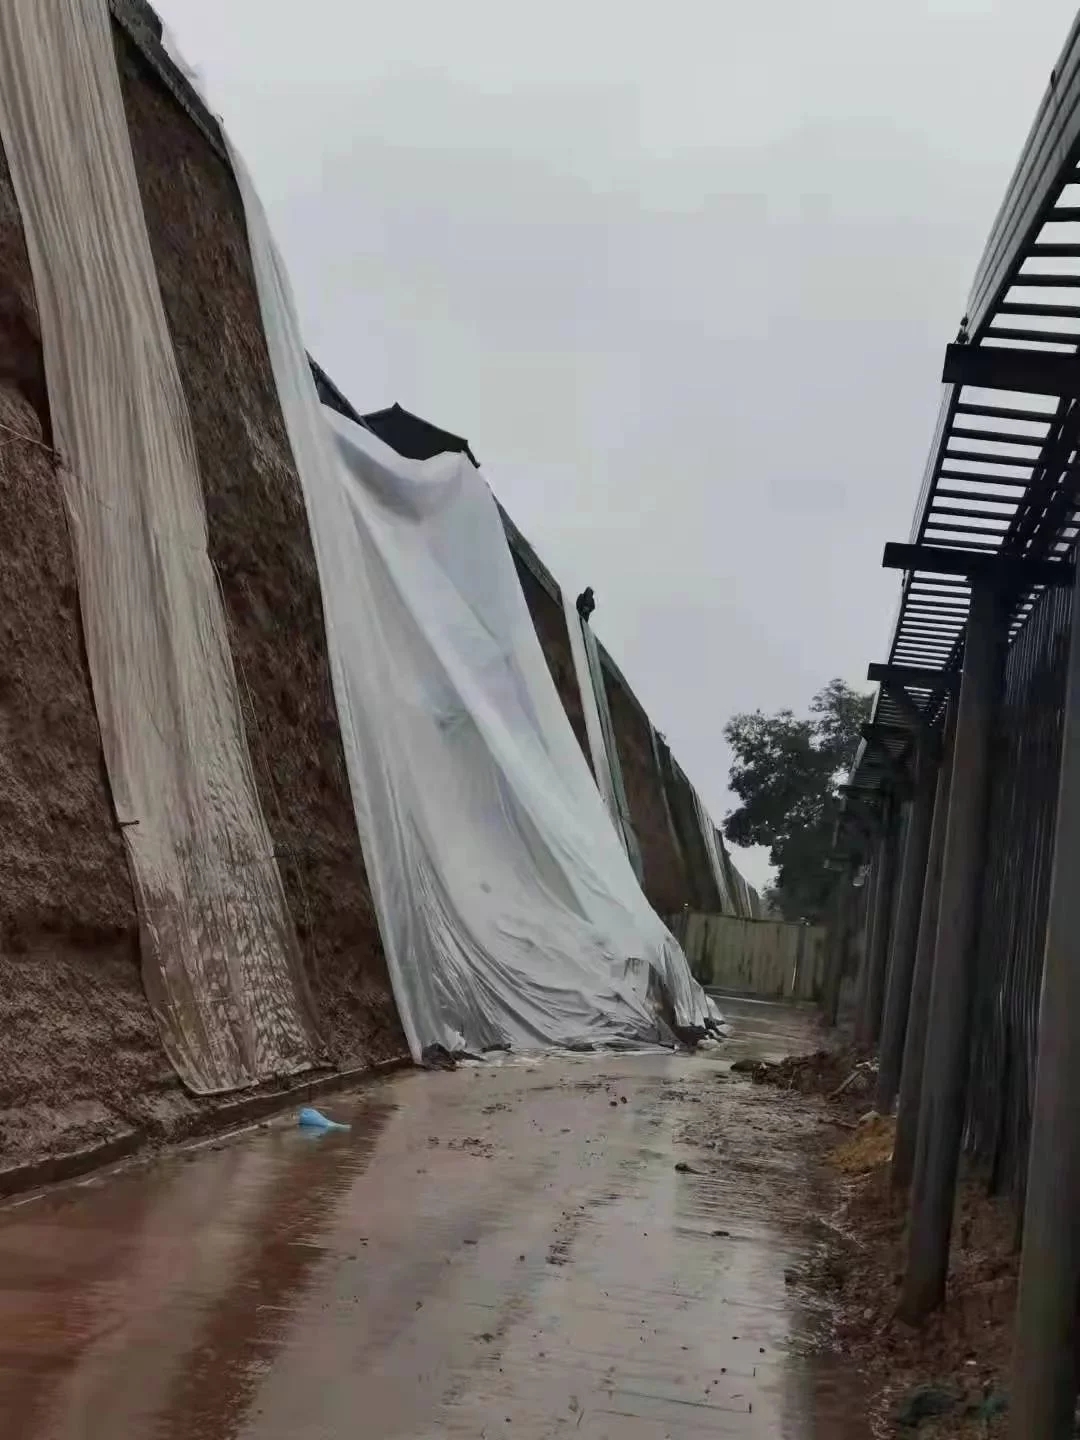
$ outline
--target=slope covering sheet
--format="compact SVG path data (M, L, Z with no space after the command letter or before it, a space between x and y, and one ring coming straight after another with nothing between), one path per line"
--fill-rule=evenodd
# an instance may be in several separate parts
M308 511L320 576L330 658L353 799L398 1006L414 1057L504 1047L639 1045L671 1041L673 1030L702 1033L717 1018L677 944L645 899L555 691L519 584L496 504L480 472L461 454L420 462L403 459L365 429L319 406L285 273L250 179L234 152L272 365Z
M251 770L223 608L207 546L206 517L191 425L158 287L127 130L106 0L5 0L0 6L0 132L18 200L35 284L61 484L71 531L88 663L113 802L125 842L140 920L143 983L169 1057L185 1084L198 1093L227 1090L309 1067L320 1051L292 924Z

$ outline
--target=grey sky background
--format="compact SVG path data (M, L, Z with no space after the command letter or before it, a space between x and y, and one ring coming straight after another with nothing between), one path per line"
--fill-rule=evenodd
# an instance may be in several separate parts
M597 591L596 627L719 821L731 803L721 725L738 709L802 707L833 674L859 684L869 659L882 658L898 585L878 567L884 540L906 538L936 411L943 346L955 336L983 243L1074 13L1069 0L833 0L711 1L548 0L542 7L498 0L402 0L383 8L342 0L156 0L158 8L250 165L292 277L310 350L362 411L396 401L469 438L495 491L563 585ZM736 860L756 884L768 871L763 854L741 851Z

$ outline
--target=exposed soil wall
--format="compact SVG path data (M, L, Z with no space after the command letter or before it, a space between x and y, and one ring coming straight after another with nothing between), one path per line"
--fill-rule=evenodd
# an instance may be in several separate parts
M266 349L240 198L229 168L163 87L133 44L118 37L119 66L141 193L163 298L194 429L207 509L210 552L220 578L260 800L269 825L325 1037L336 1064L374 1062L403 1052L405 1045L389 983L351 802L329 671L318 577L300 484L295 474Z
M32 280L8 169L0 156L0 599L0 1167L137 1133L153 1138L205 1123L220 1102L186 1095L166 1059L141 986L137 924L126 860L112 808L81 635L71 547L50 451L48 413ZM151 242L196 437L207 504L211 553L220 575L257 781L326 1038L338 1066L366 1065L404 1053L355 828L330 685L317 577L299 485L291 463L263 339L239 199L227 167L127 39L117 32L118 60Z
M71 547L52 457L39 442L48 426L32 279L6 162L0 157L0 426L0 601L0 1161L46 1148L78 1146L121 1128L124 1097L151 1094L172 1079L140 983L135 912L125 856L112 812L81 639Z
M675 916L686 904L695 905L695 897L690 890L685 863L672 831L654 755L650 723L636 698L631 695L620 677L614 674L608 665L602 664L604 682L632 820L641 851L644 871L644 891L653 908L663 917Z
M711 912L721 910L720 900L693 802L693 795L687 778L675 761L665 741L658 737L661 779L669 812L685 867L685 882L691 908Z
M571 726L588 763L592 767L582 704L563 610L535 576L517 552L512 550L514 561L530 613L550 671Z

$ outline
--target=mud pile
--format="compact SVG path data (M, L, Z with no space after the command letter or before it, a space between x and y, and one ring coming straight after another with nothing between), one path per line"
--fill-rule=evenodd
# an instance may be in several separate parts
M768 1085L806 1095L816 1095L839 1107L843 1113L851 1112L861 1115L868 1110L877 1072L868 1051L854 1047L839 1049L821 1049L805 1055L792 1055L776 1063L749 1059L736 1061L733 1072L746 1074L754 1083Z

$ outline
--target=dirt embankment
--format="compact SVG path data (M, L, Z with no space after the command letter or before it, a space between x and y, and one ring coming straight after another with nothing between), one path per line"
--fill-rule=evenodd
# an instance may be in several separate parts
M47 418L34 403L33 376L43 374L34 292L18 209L5 160L0 156L0 492L0 1164L43 1149L78 1147L125 1127L120 1115L125 1097L151 1094L172 1076L141 988L134 904L122 843L114 818L81 639L74 570L61 494L50 451L43 444Z
M896 1312L906 1255L906 1197L892 1189L890 1170L894 1123L868 1110L873 1087L873 1068L859 1051L823 1051L771 1065L745 1065L751 1080L812 1099L824 1124L817 1142L825 1173L831 1175L831 1241L812 1264L790 1280L831 1301L830 1343L862 1372L871 1395L871 1434L935 1440L1004 1436L1007 1423L1007 1387L1018 1264L1016 1214L1011 1199L987 1195L985 1180L969 1173L960 1180L954 1223L947 1304L918 1328L902 1322Z
M0 673L0 1168L109 1141L166 1138L214 1124L229 1103L186 1095L166 1059L141 986L137 923L127 865L112 806L81 635L72 553L51 453L34 291L18 210L5 162L0 156ZM271 830L324 1033L337 1066L357 1067L403 1054L405 1047L389 985L351 807L327 663L318 581L299 485L290 458L263 339L239 198L227 167L126 39L117 36L120 73L150 238L195 434L206 497L211 554L220 575L260 798Z
M514 563L530 615L555 686L572 728L591 771L592 763L582 703L563 608L552 597L518 554L513 553Z
M670 918L694 901L683 857L674 838L653 750L651 728L645 713L614 676L604 667L604 682L613 727L618 740L623 779L635 832L641 851L644 870L643 889L650 903L660 915Z

